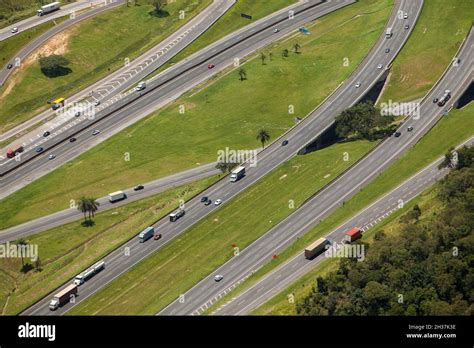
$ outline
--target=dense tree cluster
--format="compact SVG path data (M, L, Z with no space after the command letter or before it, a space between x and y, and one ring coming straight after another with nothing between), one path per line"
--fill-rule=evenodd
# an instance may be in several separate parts
M39 61L41 70L46 77L54 77L63 76L69 74L72 70L66 66L70 64L69 60L62 56L53 54L49 56L44 57L40 57Z
M362 138L370 140L373 140L382 138L393 133L395 126L390 124L394 121L394 116L383 116L378 108L377 108L370 102L365 102L363 103L359 103L344 111L335 118L336 126L336 133L338 137L343 138L353 137L354 138Z
M383 231L377 232L364 261L358 262L352 259L342 259L337 271L324 278L318 277L312 292L297 305L297 313L306 315L474 315L474 238L472 232L474 225L474 165L472 160L473 148L459 150L459 158L463 159L446 177L437 184L437 198L443 206L437 212L424 215L421 209L417 206L400 218L401 230L399 234L387 236Z

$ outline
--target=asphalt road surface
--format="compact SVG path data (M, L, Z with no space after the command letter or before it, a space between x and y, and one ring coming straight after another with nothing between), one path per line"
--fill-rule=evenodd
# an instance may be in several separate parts
M80 0L63 6L58 10L42 16L38 16L36 15L31 17L12 24L4 28L0 29L0 41L7 39L16 35L26 30L55 19L65 16L69 15L73 12L75 12L99 6L106 6L111 3L104 0ZM16 33L12 33L11 30L16 27L19 31Z
M45 131L52 131L76 120L74 111L81 110L82 105L92 105L97 101L103 104L94 109L98 111L113 103L115 97L125 90L130 88L151 73L163 65L202 34L226 12L235 4L235 0L214 0L212 3L179 28L168 37L140 56L106 77L68 98L66 107L70 112L64 112L64 107L58 115L50 109L41 113L0 135L0 142L9 139L13 136L28 129L46 119L51 120L17 138L0 152L5 154L8 148L16 148L20 146L29 147L34 147Z
M30 42L19 51L12 60L6 63L2 70L0 70L0 87L2 86L10 75L17 67L28 55L55 35L69 27L81 21L113 8L117 7L124 3L124 0L116 0L118 1L106 5L100 6L75 16L64 21L48 30ZM7 64L13 64L13 69L7 69ZM69 10L65 13L68 13L72 10Z
M419 110L419 114L411 115L399 129L401 137L391 137L384 141L372 151L348 170L308 200L295 212L271 229L264 235L216 270L184 294L186 300L183 304L176 300L158 314L168 315L199 314L220 296L236 286L258 269L272 259L273 255L277 254L284 250L300 236L307 232L354 195L393 163L429 131L444 114L444 109L432 102L433 98L441 96L445 89L450 89L453 95L452 102L459 98L472 81L472 63L474 59L474 52L473 48L474 36L471 31L458 56L465 65L450 66L441 79L422 101ZM222 274L225 278L219 282L213 280L215 274ZM407 130L407 126L413 126L412 132Z
M376 201L334 230L326 237L331 243L333 247L341 246L345 233L353 227L359 227L365 232L400 208L399 203L405 204L448 173L447 169L438 170L438 165L444 160L444 156L429 165L393 190ZM303 252L276 268L246 290L219 307L213 314L218 315L245 315L261 305L292 284L298 279L310 271L329 256L323 253L311 260L305 258ZM474 137L461 145L472 145ZM200 310L207 310L206 305ZM213 302L220 299L215 298Z
M143 184L144 189L135 192L134 187L122 190L128 196L125 200L114 203L110 203L107 196L97 199L99 203L99 213L111 209L142 199L152 196L169 189L179 186L220 173L220 170L215 168L216 163L210 163L186 171L162 178ZM74 207L46 216L0 231L0 243L11 241L59 226L74 221L82 219L83 214ZM65 199L65 203L69 202Z
M217 44L206 48L148 81L146 90L139 92L133 91L120 95L121 99L92 115L83 115L61 129L51 131L51 135L46 138L37 135L41 139L34 145L43 147L44 151L40 154L36 153L34 146L25 149L18 161L14 159L6 159L0 162L0 199L71 159L95 145L106 139L111 135L142 118L158 108L165 105L196 85L205 81L219 71L234 63L234 57L242 57L298 28L303 24L320 16L353 2L353 0L332 0L323 4L316 0L294 6L295 18L290 20L287 12L265 18L249 28L245 28L236 35L231 35ZM55 161L48 161L48 156L54 149ZM73 145L67 141L73 135L78 139ZM100 136L91 136L94 129L101 130ZM208 65L211 61L217 66L213 69L208 69ZM275 27L281 28L279 33L272 32Z
M106 269L86 283L81 286L79 295L76 300L76 304L82 301L103 286L155 251L211 212L219 208L213 205L205 206L200 202L200 196L185 203L186 215L177 221L172 223L166 218L157 222L153 227L164 236L159 241L150 240L145 243L139 243L136 237L105 257ZM247 176L238 182L229 184L228 179L222 180L205 191L203 195L210 197L213 201L219 198L225 201L243 190L279 164L281 159L272 160L272 156L269 154L260 160L259 164L265 162L264 158L271 159L265 168L258 165L254 168L249 168ZM348 4L348 2L339 0L325 3L309 9L310 13L304 12L305 17L298 21L293 20L289 21L286 14L282 15L281 21L278 25L283 33L297 29L303 23L330 12ZM22 313L28 315L34 314L55 315L62 314L71 308L73 304L69 303L55 312L51 312L47 307L51 296L48 296ZM263 44L274 39L273 27L271 26L257 34L253 39L255 44ZM219 58L215 56L212 62L232 64L234 57L239 56L232 51L238 44L227 50L228 57ZM277 145L267 147L263 152L272 150L272 154L280 153L281 147ZM171 91L178 86L187 85L176 79L171 84ZM247 52L255 51L255 46L250 42L245 45ZM189 71L198 71L197 78L201 78L202 65L199 69L194 69ZM204 64L204 78L208 77L207 64ZM287 151L284 157L288 158L295 154ZM297 14L295 18L304 17L302 12L301 17ZM242 47L236 51L242 53ZM148 94L143 97L146 101ZM303 126L298 129L304 130ZM304 4L307 6L312 4Z

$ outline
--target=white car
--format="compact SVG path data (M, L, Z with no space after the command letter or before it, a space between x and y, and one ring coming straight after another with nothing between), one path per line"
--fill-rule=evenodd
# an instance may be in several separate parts
M19 28L15 27L11 29L11 33L17 33L18 31L18 29Z
M405 12L404 15L404 19L407 19L408 17L408 13Z
M100 105L100 101L95 101L94 104L94 106L99 106Z
M361 86L361 82L357 82L355 86L357 88L359 88Z
M94 130L92 134L93 136L94 134L94 136L99 134L101 132L98 130Z
M381 65L380 63L377 67L378 69L382 69L383 67L382 63Z
M215 202L216 207L217 206L221 204L222 202L222 200L221 199L217 199Z
M49 160L53 160L56 156L54 154L50 154L48 157Z
M215 281L218 282L222 280L223 278L223 276L221 275L216 275L214 278Z
M274 33L278 33L279 31L278 27L277 29L276 27L274 30Z

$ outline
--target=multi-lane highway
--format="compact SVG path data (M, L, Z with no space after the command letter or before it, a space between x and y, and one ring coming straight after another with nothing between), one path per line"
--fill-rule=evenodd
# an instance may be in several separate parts
M30 42L19 51L11 61L7 62L0 72L0 86L2 86L10 75L21 63L27 56L55 35L69 27L81 21L113 8L117 7L123 4L125 0L117 0L94 8L88 11L70 17L66 20L48 30ZM12 69L7 68L8 63L13 65ZM64 16L64 10L59 13ZM72 10L68 10L67 13L71 13Z
M85 102L94 103L98 101L105 104L97 108L97 111L106 107L109 103L113 102L113 98L139 81L160 67L195 40L235 4L235 0L214 0L213 2L164 40L132 61L124 62L124 66L101 80L85 88L66 100L69 105L81 104ZM21 145L27 147L35 144L45 131L51 131L66 124L71 124L75 119L73 109L70 114L61 112L59 116L55 117L55 111L47 110L0 135L0 142L7 140L15 135L28 129L46 119L51 120L15 139L12 143L8 144L8 148L16 148ZM5 147L0 154L7 152ZM186 14L182 20L187 20Z
M241 282L263 265L271 260L272 256L279 253L289 246L300 236L307 232L324 218L363 188L380 173L393 163L425 134L429 131L445 112L445 108L433 103L433 99L442 95L445 89L451 89L453 98L448 107L467 89L473 78L474 47L473 49L474 36L472 30L457 56L463 64L459 65L451 65L435 86L425 97L419 107L419 114L415 112L400 128L400 137L391 137L384 141L371 152L355 164L347 171L316 194L291 215L275 226L268 232L223 265L184 294L186 300L184 304L176 300L160 313L165 315L190 314L199 314L217 298ZM215 274L222 274L225 278L217 284L213 279ZM414 127L412 131L407 130L408 126Z
M448 173L448 169L439 170L438 165L444 160L444 156L423 169L394 189L361 211L327 235L327 239L340 245L345 233L353 227L360 227L365 232L400 208L400 201L404 206L411 200ZM213 314L220 315L246 315L292 284L296 280L310 271L327 257L324 253L311 260L305 258L302 252L276 268L264 277L240 294L232 298L217 309ZM473 137L460 146L471 146L474 142ZM220 299L216 298L213 303ZM207 305L201 309L205 310Z
M216 163L210 163L179 173L162 178L143 184L144 188L136 192L132 187L122 190L127 196L125 200L114 203L110 203L107 196L98 199L100 212L115 208L131 202L152 196L169 189L199 180L210 176L219 174L221 171L215 168ZM84 216L74 207L67 209L0 231L0 243L11 241L59 226L74 221L79 220Z
M152 253L217 208L213 206L204 206L198 197L186 203L186 215L176 222L172 223L167 218L161 220L154 225L158 231L162 231L163 239L150 243L139 243L135 238L110 254L104 259L107 264L106 270L80 288L80 297L78 297L76 303L80 302L103 286ZM274 168L280 163L280 159L271 162L271 156L264 156L259 163L269 161L268 165L263 167L259 164L256 168L249 170L245 179L233 184L223 180L206 190L203 194L209 197L224 199L224 202L237 194ZM303 11L300 15L295 11L296 15L294 19L288 19L288 14L283 14L276 23L283 33L287 33L299 28L301 24L345 6L351 2L339 0L332 0L313 7L311 3L302 5L310 12ZM233 49L240 44L234 42L227 56L220 58L216 55L212 61L222 62L222 64L232 64L235 57L239 57L248 52L252 52L255 48L270 41L274 40L274 24L268 24L263 21L264 29L257 33L251 42L245 43L244 48L240 47L235 53ZM49 296L24 312L26 314L61 314L71 308L73 304L68 304L55 312L51 313L47 308ZM206 78L206 74L201 73L202 67L188 70L192 72L197 71L197 79ZM280 146L268 146L262 153L271 149L275 154L281 152ZM172 87L181 86L186 86L186 81L173 81ZM288 152L283 156L289 158L296 153ZM125 255L123 251L125 247L131 252ZM401 44L405 41L406 37L398 42ZM310 134L306 138L313 138ZM205 64L205 73L208 70ZM149 95L144 95L145 100ZM306 142L301 141L301 146Z
M193 55L183 62L179 63L148 81L146 89L139 93L132 90L128 93L121 94L119 99L109 106L96 112L90 118L85 114L59 129L51 130L51 136L39 140L34 146L26 147L25 152L21 154L21 160L7 159L0 161L0 197L3 197L61 164L64 163L120 130L146 116L151 112L173 100L183 93L234 63L236 57L242 58L259 48L273 41L298 28L303 24L325 14L354 2L354 0L333 0L322 3L317 0L313 0L292 6L294 17L289 18L288 12L281 12L277 15L267 17L257 23L223 39ZM48 156L53 148L57 158L53 161L48 161ZM95 137L91 135L93 129L101 129L101 136ZM36 145L44 148L43 153L39 154L35 152ZM72 144L67 141L73 134L78 140ZM209 62L217 66L213 69L208 69ZM277 33L273 31L276 27L281 30Z

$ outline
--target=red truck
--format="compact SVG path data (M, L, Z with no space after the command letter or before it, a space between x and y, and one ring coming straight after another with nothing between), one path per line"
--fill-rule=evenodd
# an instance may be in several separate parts
M360 228L356 227L355 227L346 232L346 233L344 237L344 241L348 243L350 243L357 239L361 237L362 233L362 231Z
M15 157L17 153L22 153L24 150L23 146L21 146L16 149L15 150L11 149L8 150L6 156L7 154L7 158L11 158Z

